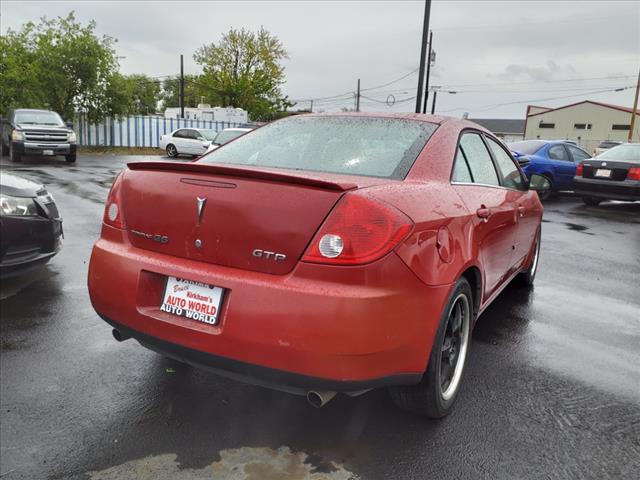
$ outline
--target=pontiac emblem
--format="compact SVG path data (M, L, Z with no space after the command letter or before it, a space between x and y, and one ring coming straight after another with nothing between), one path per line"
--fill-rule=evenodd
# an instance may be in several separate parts
M198 224L202 223L201 222L202 214L207 200L208 199L204 198L197 197L197 206L198 220Z

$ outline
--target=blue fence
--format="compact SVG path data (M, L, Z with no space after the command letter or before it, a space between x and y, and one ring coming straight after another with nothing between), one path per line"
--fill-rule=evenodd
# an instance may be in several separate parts
M101 123L95 124L89 123L84 116L75 117L74 130L76 131L78 144L85 146L148 147L159 147L159 140L161 136L179 128L201 128L219 131L225 128L241 126L241 124L192 119L166 118L162 116L147 115L149 116L106 117Z

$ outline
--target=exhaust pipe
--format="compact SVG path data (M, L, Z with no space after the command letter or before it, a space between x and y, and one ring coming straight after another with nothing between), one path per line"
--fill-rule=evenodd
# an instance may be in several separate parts
M336 393L335 391L308 391L306 396L309 404L316 408L320 408L327 404L331 400L335 397Z
M112 329L112 334L116 341L121 342L122 342L132 337L116 329Z

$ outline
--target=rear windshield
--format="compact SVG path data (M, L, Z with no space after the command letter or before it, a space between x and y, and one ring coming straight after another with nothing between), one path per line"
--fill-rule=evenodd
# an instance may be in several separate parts
M636 162L640 162L640 144L629 144L625 145L620 145L607 150L601 154L596 157L599 160L615 160Z
M512 151L518 152L524 154L534 154L544 146L547 142L539 140L532 140L526 141L515 142L507 144L507 147Z
M405 177L426 142L438 126L434 124L413 120L363 117L318 116L288 118L266 125L203 157L200 161L204 163L218 163L277 168L401 179Z

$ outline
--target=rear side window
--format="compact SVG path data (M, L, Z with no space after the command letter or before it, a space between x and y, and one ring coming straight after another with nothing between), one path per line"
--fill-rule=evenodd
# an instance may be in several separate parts
M334 173L400 179L404 179L429 138L438 126L431 123L407 119L348 116L302 116L288 118L274 122L243 136L204 156L200 161L204 163L219 163Z
M500 184L497 173L490 155L482 139L479 134L471 133L467 133L462 136L459 147L467 160L471 175L473 179L474 183L493 186L499 186Z
M452 178L452 181L460 183L472 183L473 179L471 176L467 161L460 147L458 147L457 154L455 160Z
M580 162L587 159L590 159L591 157L589 154L578 148L570 145L566 146L568 147L573 157L574 162Z
M503 186L519 190L527 190L526 184L520 172L510 155L496 142L489 137L485 137L490 148L493 154L501 174Z

